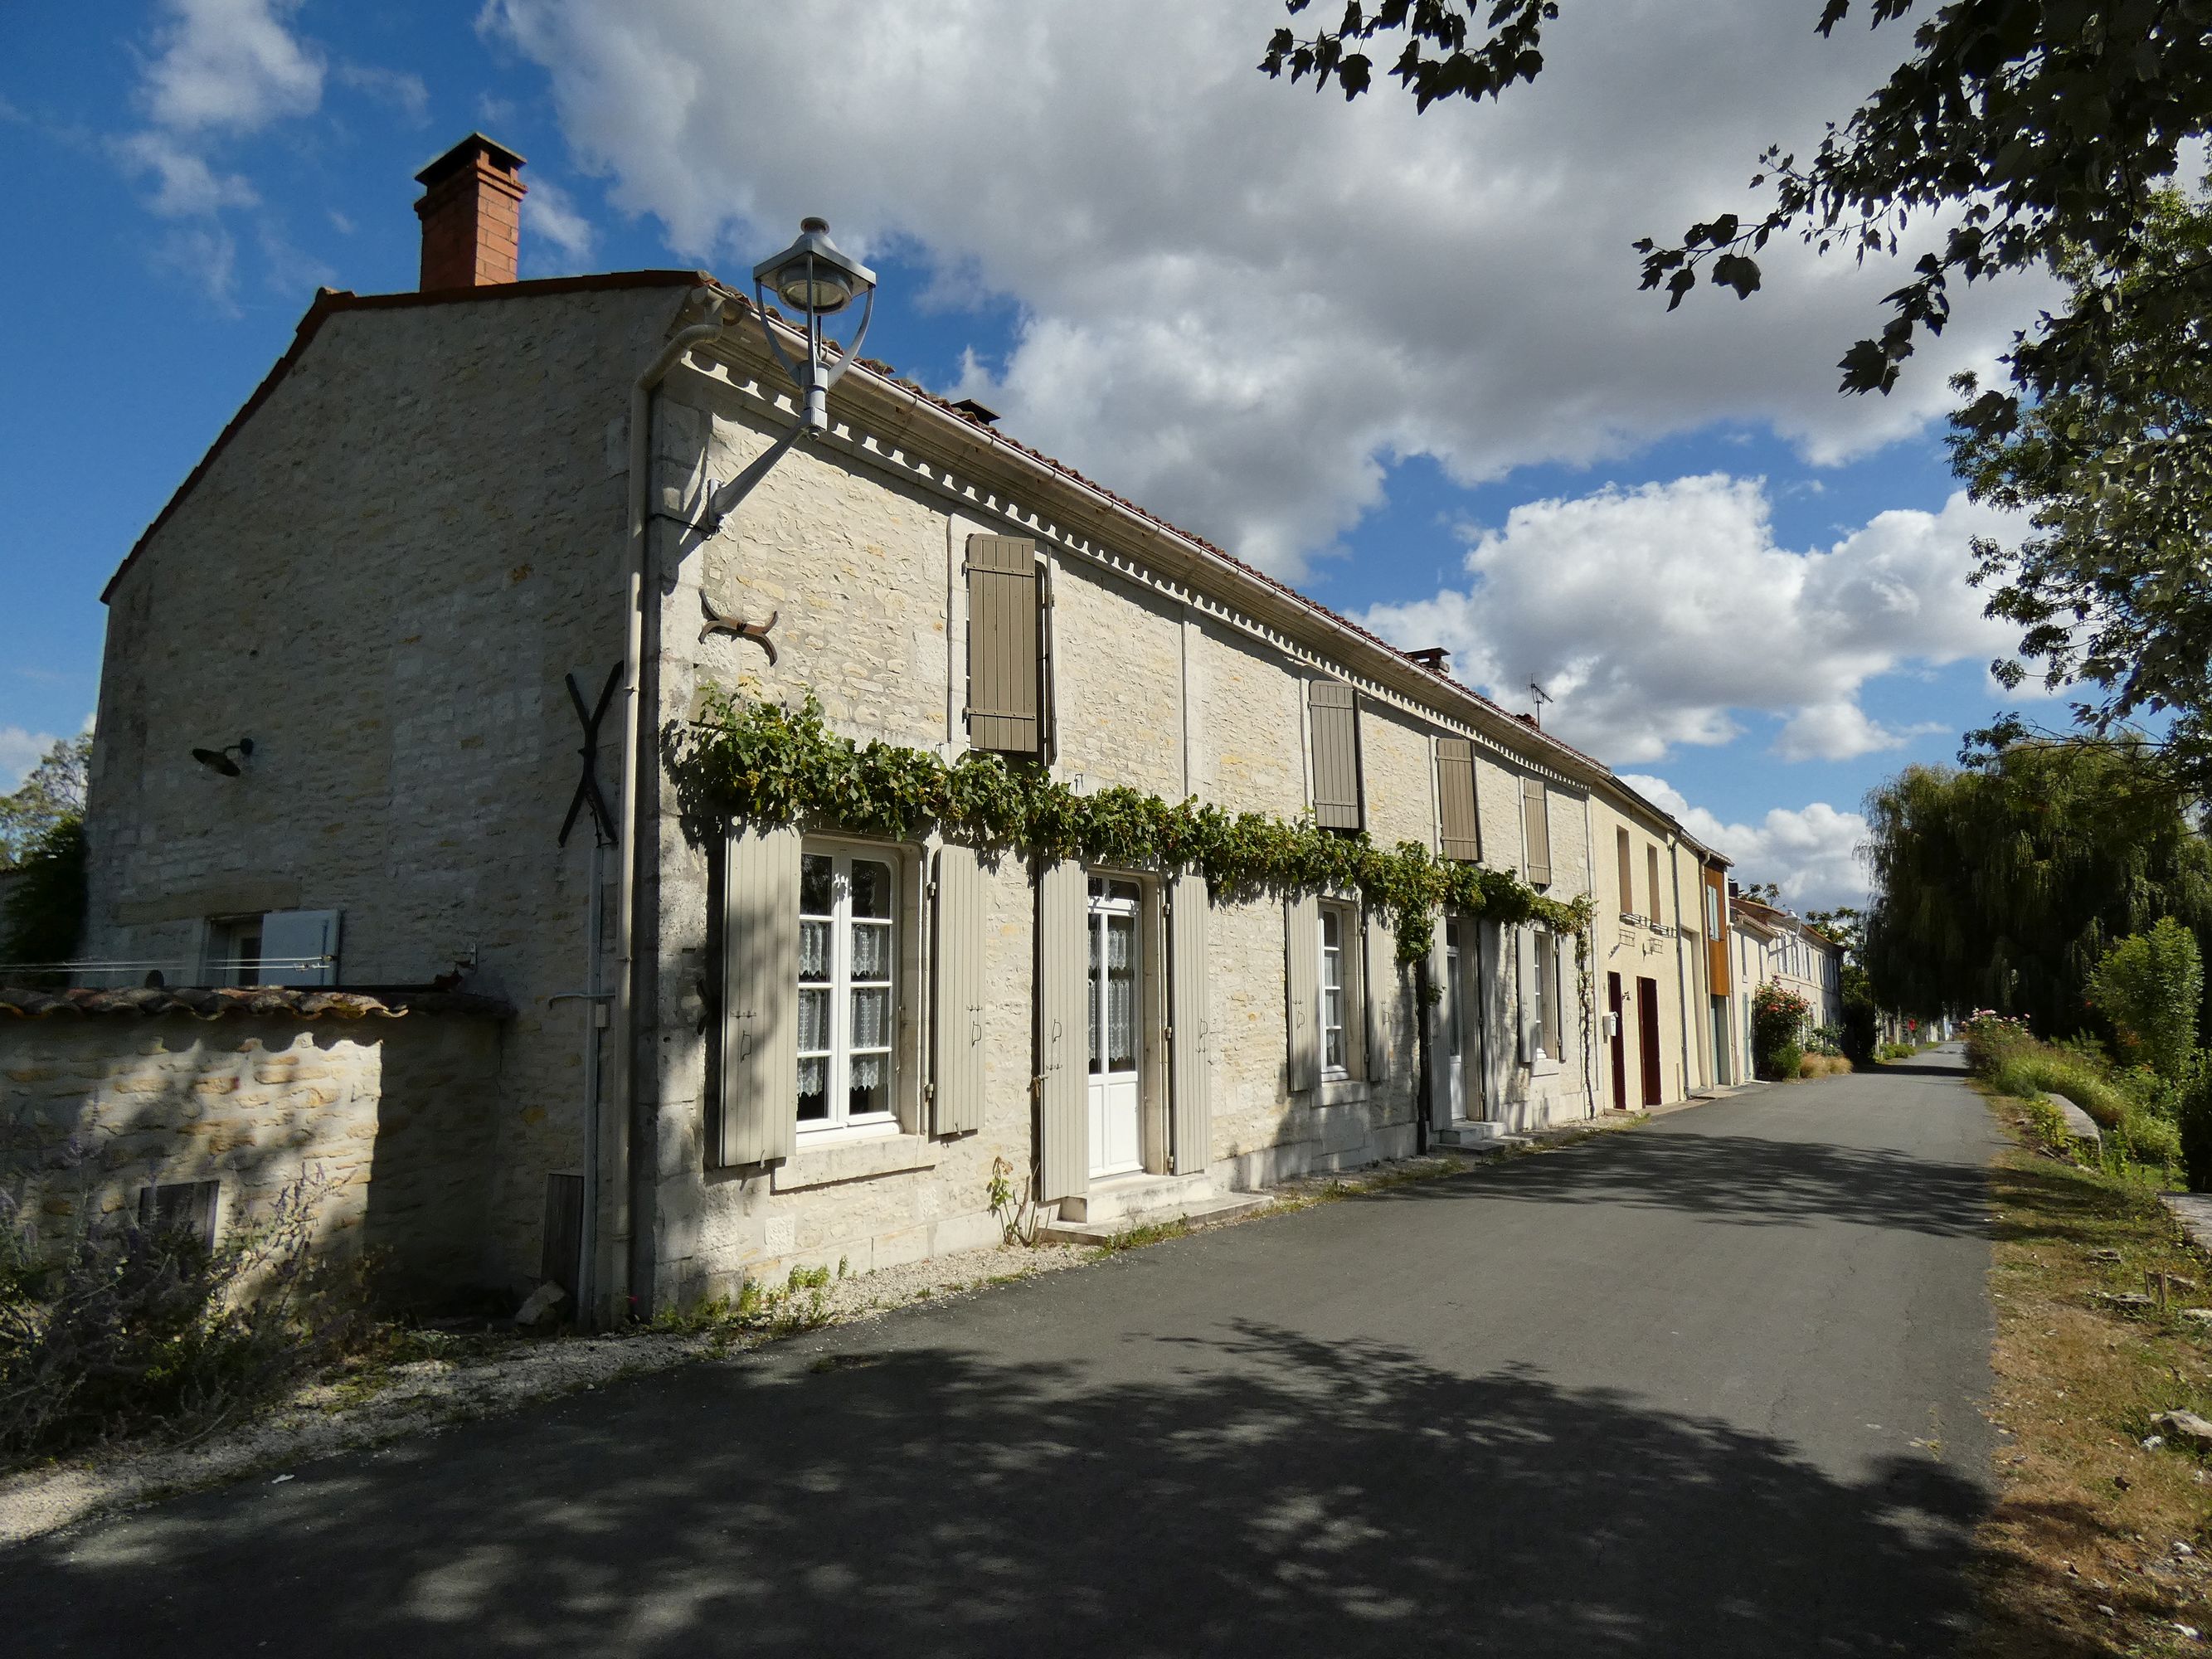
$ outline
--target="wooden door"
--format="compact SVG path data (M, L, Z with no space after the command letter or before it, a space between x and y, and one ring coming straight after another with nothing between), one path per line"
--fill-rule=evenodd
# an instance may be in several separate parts
M1656 980L1640 976L1637 981L1638 1033L1642 1065L1644 1104L1648 1107L1661 1103L1663 1091L1659 1029L1659 993Z
M1629 1109L1626 1076L1625 1002L1621 976L1619 973L1607 973L1608 1011L1613 1018L1613 1028L1609 1044L1613 1106L1617 1110Z

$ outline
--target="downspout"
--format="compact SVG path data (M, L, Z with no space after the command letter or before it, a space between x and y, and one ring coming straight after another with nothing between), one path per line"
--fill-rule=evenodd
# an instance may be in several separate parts
M635 381L629 399L625 641L622 678L623 750L617 822L630 842L623 853L616 927L615 1035L610 1097L627 1119L607 1150L613 1224L602 1233L597 1226L597 1210L605 1199L598 1177L604 1133L599 1100L588 1100L586 1212L597 1250L602 1237L618 1244L605 1273L592 1273L599 1307L581 1310L592 1325L622 1324L635 1307L633 1209L630 1194L635 1142L643 1138L636 1121L636 1051L639 1032L635 934L646 842L640 820L641 764L653 739L651 713L641 699L645 605L649 592L653 398L661 380L692 348L720 335L728 319L723 296L703 285L686 297L684 310L703 304L711 320L689 325L672 336Z
M1683 952L1687 935L1681 924L1683 921L1680 881L1680 839L1669 835L1669 869L1676 918L1678 1002L1684 1063L1685 1100L1689 1097L1691 1084L1691 1028L1687 1015L1691 993ZM1702 902L1699 912L1702 930Z
M1594 1040L1599 1027L1595 1009L1596 968L1594 962L1589 966L1589 988L1587 996L1582 994L1582 951L1587 950L1594 956L1596 938L1595 905L1596 849L1591 806L1591 792L1586 787L1583 793L1583 812L1585 823L1585 890L1593 904L1593 915L1584 938L1577 941L1578 960L1577 988L1583 1023L1584 1058L1583 1068L1587 1117L1594 1120L1597 1116L1596 1096L1597 1042Z

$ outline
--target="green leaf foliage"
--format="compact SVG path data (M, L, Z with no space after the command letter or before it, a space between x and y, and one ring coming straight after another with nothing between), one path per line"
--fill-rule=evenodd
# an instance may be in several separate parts
M86 840L81 819L72 815L49 827L0 884L0 962L60 962L72 956L81 934L86 904ZM10 977L36 982L60 980L58 974L33 974Z
M2096 967L2113 943L2167 916L2201 937L2212 928L2212 848L2140 738L2127 738L2100 744L2014 741L1961 769L1911 767L1869 797L1867 855L1875 896L1864 925L1863 959L1881 1005L1919 1014L1982 1006L2032 1020L2037 1030L2057 1037L2089 1030L2097 1023L2087 994Z
M1978 538L1974 581L1992 586L1987 614L2021 628L2017 659L1993 665L2006 684L2020 684L2037 664L2045 690L2094 685L2098 694L2072 710L2089 732L2106 736L2144 714L2168 716L2160 748L2178 783L2202 799L2212 795L2212 325L2196 284L2212 264L2212 206L2167 191L2154 199L2139 236L2110 256L2071 249L2060 265L2073 297L2067 315L2081 319L2097 351L2097 373L2077 373L2050 339L2017 348L2014 364L2034 370L2039 396L2024 408L1962 375L1955 384L1969 401L1954 417L1953 463L1975 499L2007 510L2030 528L2014 546Z
M828 730L818 702L810 696L799 708L744 701L712 686L701 718L664 732L668 764L690 833L705 842L731 820L819 827L858 836L909 840L930 830L986 854L1017 854L1040 866L1073 860L1115 868L1201 874L1221 896L1318 890L1355 891L1392 919L1400 963L1409 966L1426 957L1437 915L1446 906L1507 925L1533 921L1574 936L1586 963L1589 900L1553 900L1506 871L1441 860L1415 842L1382 849L1368 838L1255 812L1231 813L1193 799L1176 803L1120 787L1080 796L1041 769L973 751L950 763L928 752L876 741L860 744Z
M2089 999L2112 1022L2125 1052L2170 1082L2181 1083L2197 1051L2200 1008L2204 991L2203 962L2194 934L2172 917L2163 917L2145 933L2125 936L2104 954L2089 981Z
M83 813L92 739L89 732L56 741L14 793L0 797L0 870L9 869L29 858L48 834L65 821L80 818Z

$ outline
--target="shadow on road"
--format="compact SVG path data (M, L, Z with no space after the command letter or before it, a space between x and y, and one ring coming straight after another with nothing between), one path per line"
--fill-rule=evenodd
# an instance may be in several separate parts
M1877 1463L1863 1484L1838 1483L1764 1437L1515 1373L1455 1376L1386 1346L1326 1345L1244 1324L1208 1340L1117 1350L1118 1381L1085 1386L1060 1366L1019 1365L948 1348L869 1352L884 1327L836 1331L765 1360L669 1374L542 1416L475 1425L383 1455L307 1467L289 1485L180 1500L70 1547L50 1541L0 1558L0 1598L24 1653L231 1652L310 1644L318 1653L921 1656L1146 1655L1869 1656L1948 1652L1960 1618L1975 1486L1922 1455Z
M1748 1224L1802 1226L1822 1218L1949 1237L1985 1232L1989 1224L1989 1196L1984 1171L1975 1166L1934 1163L1902 1152L1742 1135L1635 1132L1613 1134L1559 1154L1520 1159L1464 1177L1390 1188L1362 1202L1486 1200L1583 1203L1686 1212Z

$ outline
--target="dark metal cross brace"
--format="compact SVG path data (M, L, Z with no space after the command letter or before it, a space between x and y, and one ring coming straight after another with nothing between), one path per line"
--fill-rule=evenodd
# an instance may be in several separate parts
M599 846L618 842L612 814L605 800L596 775L596 758L599 743L599 728L614 696L621 673L620 663L611 669L594 707L587 708L574 673L565 676L568 691L583 731L583 744L578 751L582 760L581 775L560 830L557 843L564 848L580 811L588 806Z

